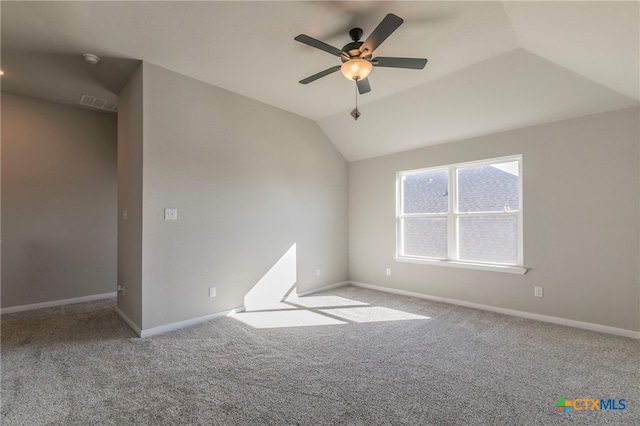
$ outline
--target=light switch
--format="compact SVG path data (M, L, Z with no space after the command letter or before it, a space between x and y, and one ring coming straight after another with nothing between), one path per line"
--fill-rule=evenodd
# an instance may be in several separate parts
M164 219L167 220L177 220L177 209L173 208L165 208L164 211Z

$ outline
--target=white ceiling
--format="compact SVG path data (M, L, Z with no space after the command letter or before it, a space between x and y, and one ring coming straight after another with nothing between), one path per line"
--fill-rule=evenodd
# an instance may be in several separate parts
M349 161L528 126L633 106L639 103L640 56L639 1L617 2L429 2L180 2L1 2L3 90L20 92L20 85L12 84L18 73L32 74L24 68L47 68L18 58L33 54L77 59L86 51L108 58L130 60L143 60L315 120ZM370 77L372 91L357 99L362 116L356 123L348 114L355 102L354 86L337 72L305 86L297 81L340 62L336 57L292 40L302 32L340 48L349 41L348 30L356 25L364 29L364 39L388 12L403 17L406 22L377 49L374 56L427 57L429 62L423 71L382 68L375 68ZM68 77L63 85L52 81L48 85L70 92L76 90ZM110 89L103 79L99 89L106 98ZM42 90L43 77L32 76ZM62 72L72 72L71 67L60 67Z

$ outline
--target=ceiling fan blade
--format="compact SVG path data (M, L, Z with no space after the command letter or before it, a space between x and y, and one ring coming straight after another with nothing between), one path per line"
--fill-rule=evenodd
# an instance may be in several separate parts
M376 57L371 61L374 66L381 67L403 68L410 69L423 69L425 66L428 60L423 58L407 58L385 57Z
M324 51L336 56L341 56L343 52L339 49L304 34L300 34L293 39L295 40L308 45Z
M342 67L339 65L337 65L322 71L304 79L299 81L299 83L303 84L307 84L316 80L322 77L326 76L339 70Z
M387 14L385 17L369 36L365 42L360 47L360 52L366 55L371 55L376 48L390 35L403 23L403 19L393 14Z
M358 90L361 95L367 93L371 91L371 87L368 78L364 78L366 79L358 80L356 82L358 89Z

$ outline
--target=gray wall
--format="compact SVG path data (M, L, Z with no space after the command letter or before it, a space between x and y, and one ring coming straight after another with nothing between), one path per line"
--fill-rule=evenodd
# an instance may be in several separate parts
M639 145L638 108L539 126L350 163L349 170L349 268L351 281L445 298L633 330L640 330L639 229ZM523 154L524 250L524 264L531 270L525 275L395 262L395 173L399 171L503 156ZM544 298L534 298L533 286L544 286ZM385 276L386 267L392 268L392 276Z
M11 307L116 292L116 116L72 108L6 93L2 94L2 307Z
M295 243L296 249L296 281L289 284L302 291L348 280L347 210L347 162L314 122L153 65L143 62L143 101L142 323L137 323L143 330L211 314L244 305L245 296ZM178 208L178 221L164 221L163 208ZM217 298L208 298L209 286L217 287ZM316 277L315 268L321 268L321 277Z
M137 325L142 325L142 210L143 136L143 99L142 66L139 66L119 95L118 122L118 166L117 170L118 192L117 208L118 225L117 229L118 237L118 259L117 276L119 284L126 284L124 294L118 293L117 307ZM123 218L126 210L126 220Z

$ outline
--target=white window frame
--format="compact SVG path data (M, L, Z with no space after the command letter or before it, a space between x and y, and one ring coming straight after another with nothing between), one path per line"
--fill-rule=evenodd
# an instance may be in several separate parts
M396 173L396 250L395 261L404 262L483 270L522 274L526 273L527 269L523 265L523 207L522 174L522 155L517 155L508 156L470 162L452 164L413 170L401 171ZM517 211L493 212L458 212L457 169L481 166L514 161L518 162L519 205ZM458 218L472 216L516 216L518 220L518 261L517 265L497 263L459 260L458 233ZM448 175L448 213L416 213L406 214L402 211L403 195L402 177L408 175L429 172L440 172L447 171ZM402 225L405 217L447 217L447 241L448 255L447 259L410 256L401 254L403 245L403 234Z

